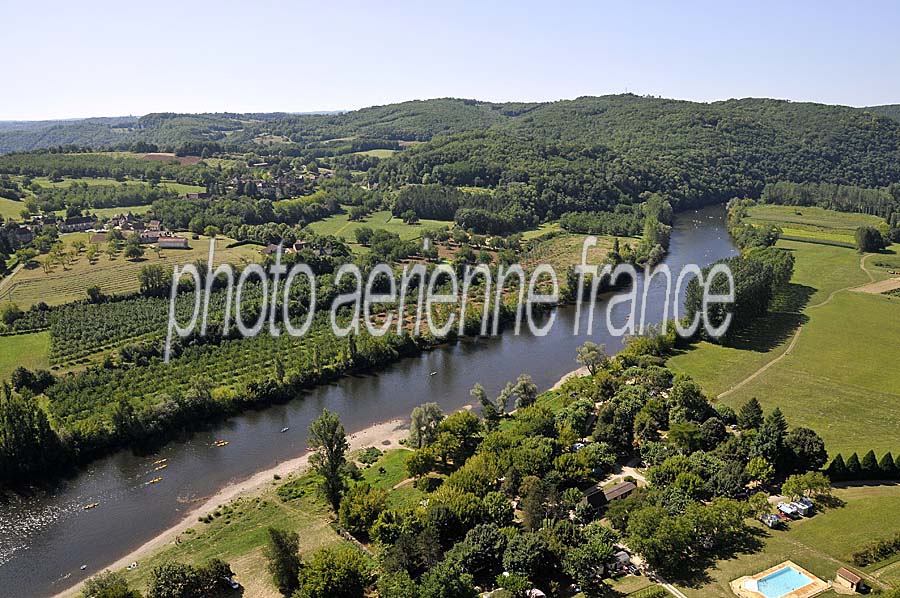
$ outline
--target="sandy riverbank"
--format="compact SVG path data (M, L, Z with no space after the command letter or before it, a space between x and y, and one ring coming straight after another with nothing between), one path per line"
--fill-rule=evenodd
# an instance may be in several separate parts
M118 570L123 569L133 562L139 562L156 552L174 542L179 535L195 524L198 518L241 496L255 493L268 486L276 474L282 478L307 468L310 452L296 458L285 461L271 468L257 473L247 479L230 484L211 496L199 506L191 511L178 523L162 532L133 551L114 562L107 565L100 570ZM400 447L400 440L408 436L408 421L397 419L373 425L348 436L351 452L372 446L383 449ZM57 594L53 598L63 598L75 596L84 583L79 583Z
M565 382L571 378L576 377L581 377L589 375L589 370L585 367L581 367L566 374L559 379L549 390L552 391L558 390Z

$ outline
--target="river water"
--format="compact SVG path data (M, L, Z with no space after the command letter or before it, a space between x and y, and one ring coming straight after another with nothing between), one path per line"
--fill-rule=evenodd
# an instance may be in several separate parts
M605 344L611 353L621 348L621 339L611 337L604 326L606 303L598 300L592 336L574 335L575 311L571 306L556 310L556 321L548 335L540 338L509 331L494 338L461 341L397 363L375 375L346 378L315 389L290 403L240 415L180 442L172 442L152 456L136 456L126 450L96 462L53 490L26 497L16 497L0 505L0 595L24 597L52 595L97 572L182 519L196 504L222 488L286 460L302 455L306 450L306 429L325 407L338 413L348 431L357 431L375 423L409 415L414 406L433 400L450 412L470 402L469 390L478 381L493 395L521 373L529 373L542 391L576 367L576 348L587 340ZM725 230L722 206L677 214L666 263L676 277L684 264L705 265L737 253ZM648 293L647 323L661 321L665 288L657 276ZM148 485L155 459L169 459L163 483ZM630 305L620 303L613 312L613 322L621 327ZM229 440L228 450L214 449L210 444L220 437ZM83 506L95 502L101 506L85 511ZM587 313L582 314L581 332L585 330Z

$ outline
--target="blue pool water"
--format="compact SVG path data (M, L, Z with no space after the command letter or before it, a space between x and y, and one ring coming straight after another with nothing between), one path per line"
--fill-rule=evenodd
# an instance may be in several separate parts
M792 567L785 567L758 580L758 591L763 594L766 598L779 598L787 594L813 582L811 578L805 575Z

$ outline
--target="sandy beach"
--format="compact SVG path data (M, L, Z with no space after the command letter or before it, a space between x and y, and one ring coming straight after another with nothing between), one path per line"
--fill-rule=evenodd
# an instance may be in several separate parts
M135 550L99 570L118 570L123 569L133 562L139 562L151 554L174 542L179 535L195 524L198 518L241 496L255 493L268 486L276 474L282 478L307 468L310 452L303 455L283 462L269 469L258 472L249 478L230 484L211 496L199 506L191 511L178 523L162 532ZM371 446L382 449L400 447L399 441L408 435L408 421L399 419L376 424L348 435L351 452ZM57 594L53 598L62 598L76 596L83 584L81 582Z

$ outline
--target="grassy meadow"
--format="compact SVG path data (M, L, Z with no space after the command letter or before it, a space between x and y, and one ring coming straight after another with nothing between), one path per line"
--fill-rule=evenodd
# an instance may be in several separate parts
M133 261L125 259L121 253L113 260L104 254L100 255L94 264L90 263L82 252L67 268L56 264L48 274L39 266L21 270L6 282L0 295L0 301L13 301L23 309L42 301L52 306L86 298L86 288L97 285L105 295L135 292L139 289L138 274L143 266L149 264L162 264L169 267L208 258L209 238L201 236L199 240L190 240L190 249L184 250L169 249L162 251L159 257L150 247L146 247L144 257ZM259 260L261 256L258 246L248 245L227 249L226 247L233 240L218 236L216 240L216 264L225 263L239 264ZM73 233L60 237L68 249L75 240L87 241L89 233Z
M355 152L354 155L369 156L379 158L388 158L394 154L399 150L385 149L373 149L368 151Z
M49 369L48 357L50 344L50 335L49 330L35 333L4 336L0 336L0 380L7 380L14 369L19 366L23 366L31 370L40 369Z
M355 244L355 231L360 228L367 227L377 230L384 230L397 234L404 240L409 240L421 237L427 231L449 226L452 222L422 219L418 224L412 225L404 223L402 219L393 217L390 211L379 211L371 214L361 221L349 221L349 213L336 214L318 222L311 223L308 228L317 234L324 235L333 235Z
M574 234L561 234L548 239L541 241L530 251L521 257L523 266L535 266L542 263L550 264L560 278L564 277L567 268L581 262L582 247L586 235ZM615 237L609 236L599 236L597 245L589 249L587 259L589 264L603 263L608 253L613 249ZM623 245L629 243L633 245L640 241L636 239L621 237L619 242Z
M18 201L0 197L0 218L19 220L21 217L21 213L25 206L24 201Z
M872 448L878 453L900 450L900 346L900 299L884 295L850 292L846 289L889 277L888 270L900 254L900 246L895 245L885 253L868 256L865 260L853 249L811 243L779 240L778 246L795 253L795 272L788 291L775 302L773 312L757 322L727 347L701 342L669 360L670 368L693 375L711 396L721 395L721 401L736 408L752 397L757 397L767 410L779 406L791 424L810 426L822 435L831 454L857 452L861 454ZM866 222L869 216L801 207L803 215L827 230L842 231ZM776 207L788 220L794 217L780 206L761 206L774 218Z

